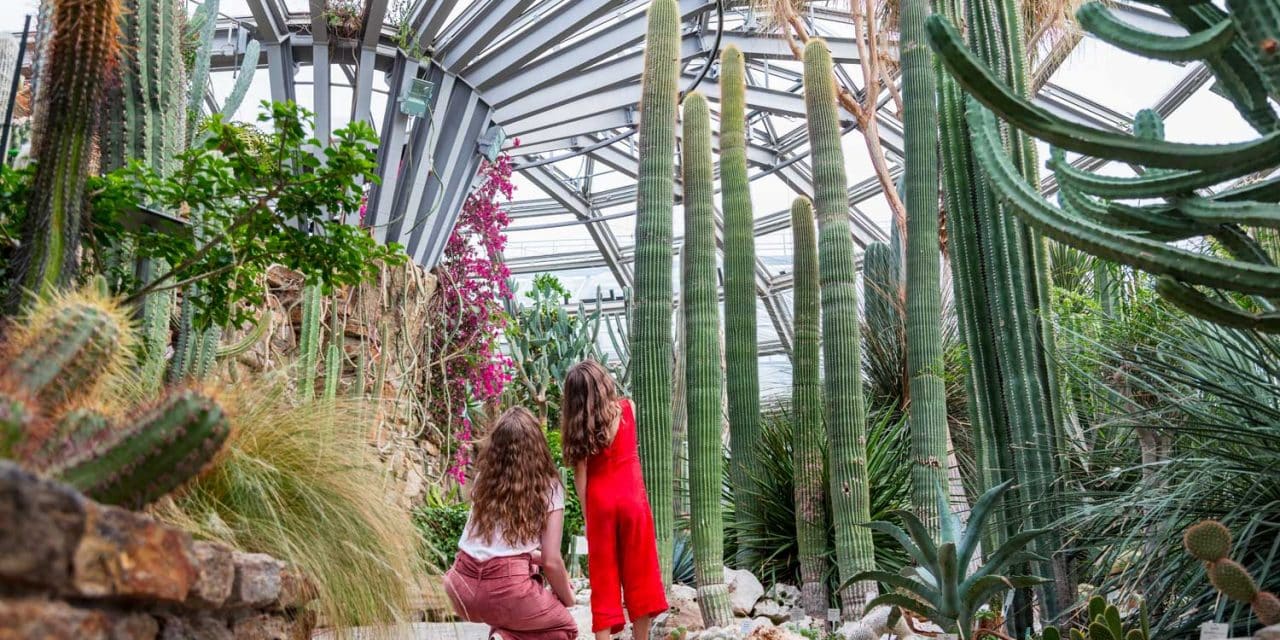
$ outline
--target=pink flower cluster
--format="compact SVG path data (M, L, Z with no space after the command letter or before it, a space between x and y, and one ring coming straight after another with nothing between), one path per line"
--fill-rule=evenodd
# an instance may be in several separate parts
M442 262L437 271L440 285L438 311L433 319L439 325L432 333L433 371L444 371L429 391L429 419L443 430L454 433L459 447L449 474L463 484L469 464L472 424L468 414L469 405L496 402L512 377L512 362L499 349L499 339L507 320L502 301L513 296L508 283L510 272L500 257L507 243L505 232L510 220L501 203L510 200L514 190L511 159L504 153L494 163L485 162L480 169L482 184L467 197L456 225L447 243Z

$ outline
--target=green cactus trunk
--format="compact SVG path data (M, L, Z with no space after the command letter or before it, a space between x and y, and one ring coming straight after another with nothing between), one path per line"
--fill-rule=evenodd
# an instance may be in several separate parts
M722 462L722 392L720 329L713 198L714 194L709 112L705 98L701 94L693 93L685 97L683 119L683 160L685 217L682 302L687 340L685 365L687 388L692 516L692 532L699 603L706 626L724 626L732 622L733 615L723 574L723 525L721 512Z
M685 315L682 294L677 296L676 325L677 339L675 345L673 381L673 459L674 515L677 521L690 516L689 453L688 444L687 384L685 365L687 359L687 336L685 332ZM679 257L680 265L687 259L686 247L682 245Z
M182 47L185 4L175 0L122 0L124 10L121 18L123 55L119 87L112 90L104 107L107 117L102 144L102 166L108 171L125 165L133 159L141 160L164 175L177 167L177 157L186 145L190 96L197 88L189 87ZM196 59L193 82L200 83L201 59ZM200 53L205 53L213 35L210 30L207 41L199 41ZM206 54L203 61L206 71L208 58ZM198 90L203 94L203 84Z
M319 285L305 285L302 292L301 326L299 335L297 388L300 397L304 400L312 400L315 396L316 377L320 351L321 335L321 321L323 310L323 297Z
M52 40L49 46L47 86L40 95L49 102L41 107L51 116L43 119L35 154L37 164L26 215L21 227L21 242L13 263L9 307L18 308L27 293L44 298L71 284L77 268L82 218L85 206L85 186L105 83L118 63L120 9L117 0L61 0L54 3Z
M58 305L52 312L41 317L40 326L30 328L30 340L12 352L12 359L5 366L3 379L31 394L39 401L44 413L55 416L76 397L89 394L103 374L119 364L122 354L122 342L127 340L119 321L108 308L88 303Z
M720 70L721 99L720 136L721 199L724 218L725 344L730 437L732 454L730 460L736 515L740 524L750 522L759 517L753 513L757 500L750 470L754 468L755 449L759 434L760 401L757 342L754 225L746 157L745 82L745 65L743 55L737 47L730 45L722 51ZM736 563L739 568L749 568L754 554L751 546L739 539Z
M930 0L903 0L900 17L905 149L905 174L904 187L907 232L906 271L906 354L910 401L909 407L911 442L911 503L913 512L934 533L940 530L939 504L947 504L944 492L947 485L947 412L942 347L938 191L938 120L936 108L937 93L931 52L925 39L924 22L931 11Z
M79 489L90 497L104 503L140 508L167 494L198 474L211 462L229 436L230 428L227 418L215 402L192 391L182 391L169 396L156 407L113 429L111 439L87 450L53 471L55 477Z
M807 614L816 619L826 619L828 607L826 576L827 526L824 483L822 393L819 357L820 341L820 312L819 273L813 209L806 198L797 198L792 205L793 255L794 288L793 293L793 360L791 409L793 413L793 472L796 524L802 583L800 599Z
M1048 285L1044 240L1000 205L983 176L978 173L964 117L964 95L949 76L943 79L941 125L946 178L948 222L960 327L970 356L969 379L971 418L976 436L979 464L988 487L1015 478L1018 495L1004 502L1002 517L986 538L993 543L1008 537L1027 523L1036 528L1048 527L1060 505L1051 451L1058 440L1060 409L1055 373L1052 368L1052 334L1049 326ZM974 0L967 4L972 47L1013 85L1025 92L1027 85L1017 7L1007 0ZM1036 576L1059 579L1040 590L1042 605L1048 616L1056 616L1066 580L1064 568L1056 561L1033 563ZM1037 173L1034 145L1020 133L1010 132L1009 143L1025 180L1035 185ZM1009 627L1020 637L1031 624L1029 603L1024 590L1017 596ZM1035 551L1046 558L1058 550L1058 540L1052 533L1037 539ZM955 0L947 0L945 12L956 18L959 10ZM1039 504L1029 509L1031 495Z
M818 222L823 345L825 383L824 408L829 441L828 465L832 506L836 535L836 552L840 579L843 583L859 572L876 569L871 532L860 525L870 522L870 504L866 457L866 420L862 386L860 323L853 236L848 214L847 182L842 151L831 56L824 41L814 38L804 50L804 86L809 137L812 150L816 217ZM876 594L875 582L863 581L848 585L840 594L844 619L859 618L868 598Z
M639 164L637 195L634 320L631 330L631 369L643 476L654 519L663 582L670 583L673 542L673 475L671 387L672 351L672 223L676 111L680 29L680 15L676 0L655 0L649 6L638 144Z

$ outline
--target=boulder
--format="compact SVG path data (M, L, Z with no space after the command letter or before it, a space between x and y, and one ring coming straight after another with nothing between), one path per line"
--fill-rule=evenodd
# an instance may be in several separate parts
M91 598L104 597L184 602L199 577L199 568L192 541L187 534L159 523L148 516L115 507L86 503L84 532L72 558L72 588L77 595Z
M679 629L683 629L687 632L695 632L705 629L701 610L697 600L697 593L694 588L682 585L673 585L668 596L670 612L665 624L665 630L669 632Z
M233 556L235 568L235 577L232 592L227 604L245 607L263 607L277 602L281 593L284 565L273 557L263 554L235 552Z
M765 617L775 624L780 624L791 619L792 614L792 610L789 605L785 605L769 598L765 598L756 603L752 615L758 617Z
M791 608L800 604L801 600L801 590L795 587L781 583L777 583L768 589L765 597L774 601L785 607Z
M59 591L69 591L72 577L72 558L85 526L86 500L68 486L44 480L10 462L0 460L0 578L11 583L26 583Z
M232 550L219 544L202 541L196 541L192 547L199 564L199 575L188 596L186 605L203 608L215 608L220 606L229 598L234 584L235 568Z
M730 600L734 614L744 616L749 615L756 604L764 594L764 587L757 578L748 571L724 568L724 579L729 591Z
M758 616L751 620L750 623L745 625L747 631L749 635L760 629L770 628L775 626L772 620L765 616Z
M805 637L795 632L784 627L777 627L770 624L756 627L746 636L747 640L806 640Z
M904 640L916 637L906 623L905 619L899 617L896 623L891 628L888 623L892 608L885 606L880 606L871 610L860 620L846 622L838 629L837 634L846 640L878 640L883 636L888 634Z

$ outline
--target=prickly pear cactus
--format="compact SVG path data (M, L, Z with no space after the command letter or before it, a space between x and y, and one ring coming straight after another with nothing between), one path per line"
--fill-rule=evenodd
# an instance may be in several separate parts
M1238 602L1250 604L1254 614L1263 625L1280 624L1280 599L1273 593L1260 590L1251 574L1243 565L1226 557L1231 541L1230 533L1221 523L1213 520L1205 520L1188 528L1184 535L1184 546L1191 555L1205 562L1210 584L1224 596Z
M1231 535L1228 529L1219 522L1212 520L1206 520L1189 527L1184 533L1184 545L1188 552L1196 558L1206 562L1212 562L1225 558L1229 552L1231 543Z

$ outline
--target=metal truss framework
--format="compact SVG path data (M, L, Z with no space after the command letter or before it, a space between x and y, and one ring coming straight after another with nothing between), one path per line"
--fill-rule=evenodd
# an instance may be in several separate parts
M331 87L349 85L353 95L349 117L380 125L379 168L381 183L371 192L370 207L379 239L404 243L413 259L426 267L434 266L476 172L481 145L500 125L508 140L520 139L520 146L506 146L520 172L546 197L524 194L511 207L511 216L527 229L532 218L571 215L573 221L545 226L583 225L596 250L510 259L513 273L606 267L622 289L631 285L633 247L621 245L607 221L633 215L634 186L594 190L591 175L602 169L634 179L638 165L632 134L636 126L647 0L475 0L459 11L459 0L416 0L404 16L389 16L388 0L366 0L364 23L354 38L329 32L325 0L309 0L306 12L289 12L283 0L248 0L251 18L221 20L212 68L225 71L236 68L250 36L261 42L273 99L296 99L298 66L314 68L310 84L319 140L327 140L333 108ZM798 194L812 195L800 73L787 44L749 9L726 10L723 22L716 21L715 0L679 0L684 23L681 53L686 87L715 57L714 43L737 45L745 53L748 69L749 160L754 179L772 174ZM838 79L857 95L848 72L859 60L847 14L819 0L805 15L810 31L826 38L838 65ZM1053 113L1097 128L1128 129L1131 118L1049 82L1034 100ZM779 337L761 353L789 352L791 333L789 312L779 295L791 288L791 276L757 263L757 293ZM859 206L880 194L880 184L873 176L849 187L849 213L858 245L885 239L887 234ZM431 112L423 119L409 119L395 103L404 85L416 77L434 84ZM1185 33L1157 11L1123 1L1114 6L1128 22L1151 31L1174 35ZM901 172L902 122L884 106L877 111L881 140L893 172ZM1211 75L1197 65L1156 106L1166 116L1204 85ZM789 211L757 213L754 232L759 237L789 227ZM388 97L385 113L373 113L376 73L385 73ZM718 110L717 72L713 67L698 87ZM585 158L586 177L570 176L567 161ZM847 113L847 135L859 135ZM1051 176L1042 185L1047 193L1056 189ZM1080 166L1097 167L1099 162L1085 157ZM602 211L619 208L627 213L606 215Z

